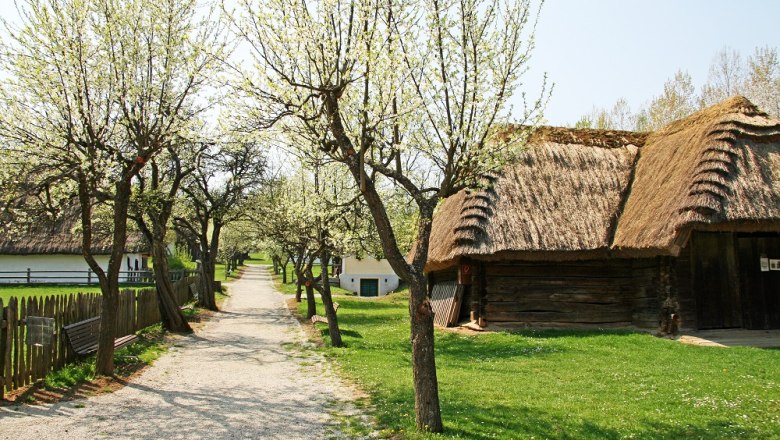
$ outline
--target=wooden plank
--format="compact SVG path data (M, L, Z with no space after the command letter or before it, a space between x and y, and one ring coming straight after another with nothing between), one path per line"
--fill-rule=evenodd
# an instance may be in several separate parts
M19 310L19 300L12 296L8 301L8 337L10 342L8 345L8 353L11 358L8 362L8 376L6 382L10 390L18 388L19 384L18 380L19 362L19 353L16 347L18 346L17 341L19 337L19 326L18 322Z
M455 300L458 294L462 295L462 286L456 284L455 281L444 281L434 285L431 298L431 302L434 314L434 324L444 327L450 326L453 322L452 318L453 314L453 308L460 303ZM456 320L458 312L455 312Z
M524 277L536 277L548 275L560 278L591 278L595 277L606 278L625 278L631 276L630 259L628 262L616 263L593 262L589 263L584 262L558 263L530 263L511 265L486 265L485 270L488 277L495 276Z
M7 360L6 356L7 348L7 326L8 322L6 317L7 313L7 308L4 308L3 300L0 297L0 401L4 399L4 396L6 372L5 368Z
M624 311L614 311L608 310L600 312L592 312L585 315L577 313L546 311L524 311L498 312L486 313L486 318L490 323L495 322L506 321L531 323L550 322L567 322L585 324L597 324L623 322L631 323L631 313Z
M20 320L20 327L19 348L21 353L20 372L20 382L21 386L25 386L29 384L29 369L31 354L32 354L30 350L26 350L25 338L27 330L26 325L23 320ZM22 307L20 317L23 319L27 317L31 298L27 298L27 300L22 300Z

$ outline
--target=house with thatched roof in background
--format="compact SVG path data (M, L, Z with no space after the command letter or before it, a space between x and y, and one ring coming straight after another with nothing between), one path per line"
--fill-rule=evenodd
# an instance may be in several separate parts
M0 283L59 283L78 284L97 283L97 278L90 270L82 254L82 236L76 229L79 219L78 209L68 209L54 221L45 221L31 226L21 233L8 234L0 239ZM150 246L140 233L129 233L123 257L123 267L120 274L120 282L134 282L147 277ZM107 270L111 247L111 235L95 231L92 252L101 267Z
M444 201L435 215L427 268L433 291L437 284L458 282L463 296L457 316L491 326L629 327L674 329L675 325L695 329L743 327L753 329L780 328L780 120L769 118L743 97L734 97L652 133L542 127L535 132L520 159L491 180L486 190L462 191ZM510 137L498 135L497 142Z

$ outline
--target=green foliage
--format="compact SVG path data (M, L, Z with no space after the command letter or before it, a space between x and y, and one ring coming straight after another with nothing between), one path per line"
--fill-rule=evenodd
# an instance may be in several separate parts
M69 388L77 384L90 381L95 378L95 365L94 360L65 365L62 369L49 373L46 377L44 381L46 387L52 389L58 389Z
M139 340L115 352L114 357L115 364L120 365L137 362L138 361L148 365L160 357L167 349L163 342L164 332L163 326L159 323L138 331Z
M170 270L192 270L196 269L197 264L193 261L191 256L188 252L184 247L177 246L175 249L173 254L168 257L168 264Z
M342 371L371 395L368 399L385 436L397 438L464 438L473 439L559 438L596 439L647 438L777 438L780 427L780 351L733 347L728 349L687 345L641 333L622 331L531 331L469 335L437 331L436 356L445 432L442 436L415 433L407 300L403 292L377 300L340 298L339 320L347 349L323 349Z

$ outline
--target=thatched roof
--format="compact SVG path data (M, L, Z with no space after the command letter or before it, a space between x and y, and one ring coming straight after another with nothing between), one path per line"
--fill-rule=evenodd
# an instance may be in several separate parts
M4 237L0 238L0 255L75 254L82 255L82 235L77 230L76 226L79 222L79 216L77 208L71 208L66 210L53 221L44 221L31 226L21 233L11 233ZM148 252L151 247L140 232L129 232L125 248L126 253ZM112 238L110 234L102 231L94 231L92 253L96 255L110 254Z
M527 149L515 164L506 168L485 191L462 191L447 199L439 208L434 219L427 270L434 270L448 266L464 255L500 259L546 259L554 252L558 258L565 258L568 252L574 259L584 251L595 257L608 251L616 218L628 185L639 146L644 143L646 135L629 132L542 127L532 135Z
M688 239L692 229L711 229L743 231L780 231L780 120L769 118L744 97L734 97L671 124L651 135L642 149L630 195L618 225L613 246L617 250L627 251L634 255L677 255Z
M534 134L519 161L503 170L487 189L473 192L463 191L446 200L435 214L427 270L435 270L450 266L462 257L490 260L514 259L541 260L583 259L622 256L676 255L687 240L693 228L740 230L780 230L780 121L768 118L744 98L735 97L676 122L650 135L627 132L542 127Z

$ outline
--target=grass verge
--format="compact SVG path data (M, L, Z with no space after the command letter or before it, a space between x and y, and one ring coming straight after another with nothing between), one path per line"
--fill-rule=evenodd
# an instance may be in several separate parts
M340 298L339 321L347 348L335 349L327 345L321 349L347 377L369 392L369 402L384 435L396 438L508 439L531 438L619 439L628 438L780 438L780 350L732 347L727 349L686 345L642 333L623 331L526 331L514 333L465 334L449 331L436 331L436 350L440 396L446 432L440 435L420 434L415 431L407 298L402 292L377 300ZM318 326L322 338L327 342L327 329Z
M60 285L54 284L52 285L0 285L0 297L5 305L11 297L23 298L30 297L41 297L53 295L66 295L74 293L101 293L99 285ZM152 285L129 284L120 286L120 289L132 289L153 288Z

